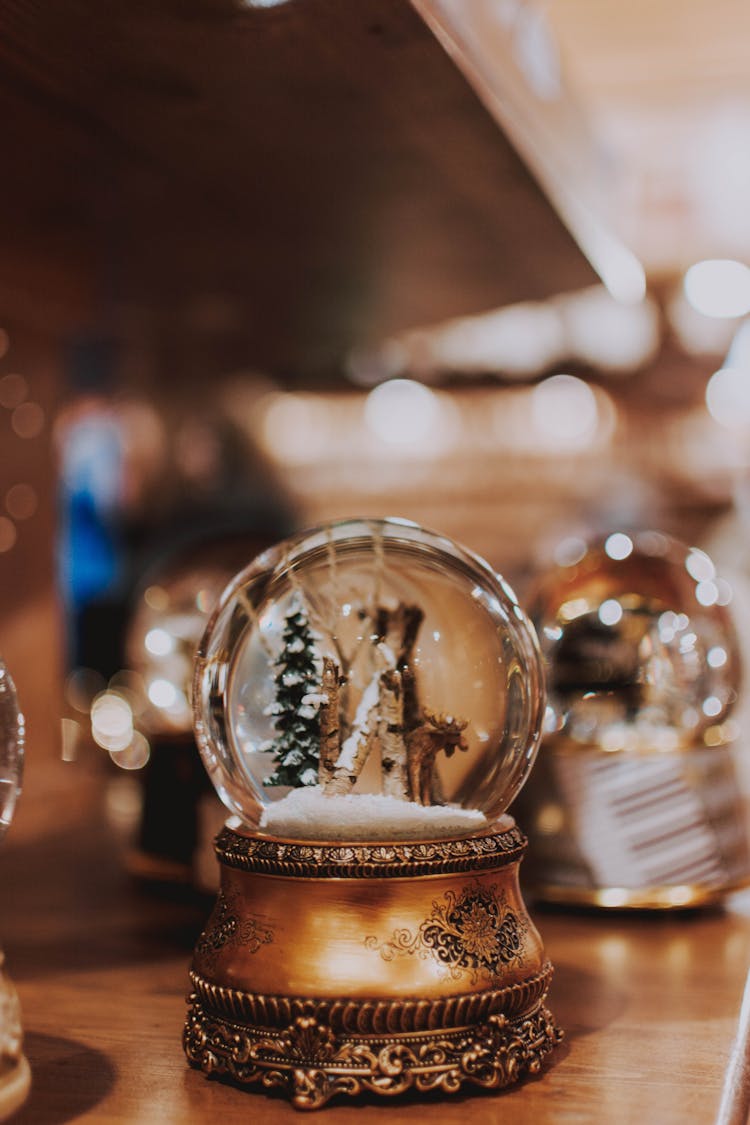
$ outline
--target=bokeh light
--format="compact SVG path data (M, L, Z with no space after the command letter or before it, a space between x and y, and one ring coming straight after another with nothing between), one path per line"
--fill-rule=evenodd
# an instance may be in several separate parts
M23 402L13 410L11 421L12 427L17 436L23 439L32 439L38 436L44 427L45 421L44 411L40 405L34 402Z
M121 751L130 745L134 735L132 710L127 700L119 694L111 691L105 691L94 700L91 709L91 730L94 741L101 747L109 751Z
M741 262L728 259L712 259L698 262L687 271L684 278L684 291L688 301L695 310L706 316L717 318L732 318L742 316L750 312L750 269Z
M4 516L0 516L0 553L5 553L11 550L15 545L17 538L17 533L15 525L10 519Z
M25 401L28 392L28 385L26 379L18 373L10 373L0 378L0 406L12 411Z
M750 372L739 368L725 367L715 372L709 381L706 390L706 402L709 414L721 425L731 429L737 429L750 425Z
M547 444L566 449L581 449L587 446L596 433L599 420L599 413L595 394L589 385L579 378L566 374L557 374L545 380L534 389L532 399L532 419L535 430Z
M154 706L165 709L168 709L174 705L178 698L178 691L174 684L168 680L161 678L153 680L149 685L148 690L148 695L149 699Z
M633 552L633 540L627 535L620 532L615 532L606 539L604 546L604 550L608 557L616 561L620 561L625 559Z
M414 442L422 442L437 428L440 414L439 402L435 393L423 385L412 380L394 379L375 387L368 396L365 405L365 421L371 432L384 443L394 445L408 445Z
M35 489L28 483L19 483L10 487L6 493L5 502L8 513L14 520L23 520L31 518L36 512L38 504L38 499Z

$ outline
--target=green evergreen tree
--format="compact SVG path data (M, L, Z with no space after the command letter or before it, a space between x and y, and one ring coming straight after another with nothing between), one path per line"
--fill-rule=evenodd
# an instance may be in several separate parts
M267 747L273 754L276 765L274 772L263 783L267 786L284 786L299 787L317 784L320 749L319 709L324 698L320 693L320 675L315 648L315 638L302 608L294 605L285 619L282 637L283 647L275 663L275 699L266 712L273 716L276 736Z

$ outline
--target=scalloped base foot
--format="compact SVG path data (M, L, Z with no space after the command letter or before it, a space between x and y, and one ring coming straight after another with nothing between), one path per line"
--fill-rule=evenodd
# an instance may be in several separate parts
M544 1058L563 1038L552 1016L543 1004L517 1020L494 1014L482 1025L460 1029L433 1030L425 1033L357 1036L335 1033L312 1014L298 1017L285 1030L240 1025L215 1013L207 1012L193 993L184 1034L184 1046L189 1063L206 1073L248 1087L281 1089L298 1109L319 1109L335 1096L366 1093L393 1096L409 1091L457 1093L465 1083L493 1091L505 1088L540 1070Z

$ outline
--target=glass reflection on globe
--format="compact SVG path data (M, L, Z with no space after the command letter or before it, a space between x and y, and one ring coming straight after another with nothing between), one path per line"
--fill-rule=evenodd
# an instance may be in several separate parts
M325 526L279 545L256 560L225 592L199 647L194 694L197 736L205 764L224 803L248 826L279 836L356 839L421 838L473 832L503 814L526 777L537 749L542 711L541 669L536 639L512 592L485 563L448 539L403 521L351 521Z
M732 593L707 554L658 532L614 533L596 542L568 541L558 546L556 565L540 577L530 597L530 613L538 628L547 670L548 697L543 748L531 783L520 799L520 813L530 837L525 876L541 898L609 907L676 908L709 902L746 881L750 870L749 841L734 756L738 725L733 715L741 677L737 641L729 609Z

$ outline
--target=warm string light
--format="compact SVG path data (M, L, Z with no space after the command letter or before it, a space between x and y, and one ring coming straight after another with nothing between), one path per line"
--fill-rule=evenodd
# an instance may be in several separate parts
M271 460L291 471L307 466L327 466L375 463L381 468L407 461L426 463L463 454L474 455L479 450L539 458L587 455L606 448L614 435L618 412L605 390L571 374L558 373L529 388L484 388L475 392L437 391L413 379L392 379L365 392L274 392L264 397L246 424Z
M451 376L489 375L512 381L528 381L559 364L573 360L610 373L629 373L643 365L657 352L660 334L658 313L652 301L645 299L630 303L617 300L601 285L543 302L522 302L474 316L456 318L436 325L413 329L365 348L360 346L350 353L345 366L351 382L366 388L416 372L429 383Z

